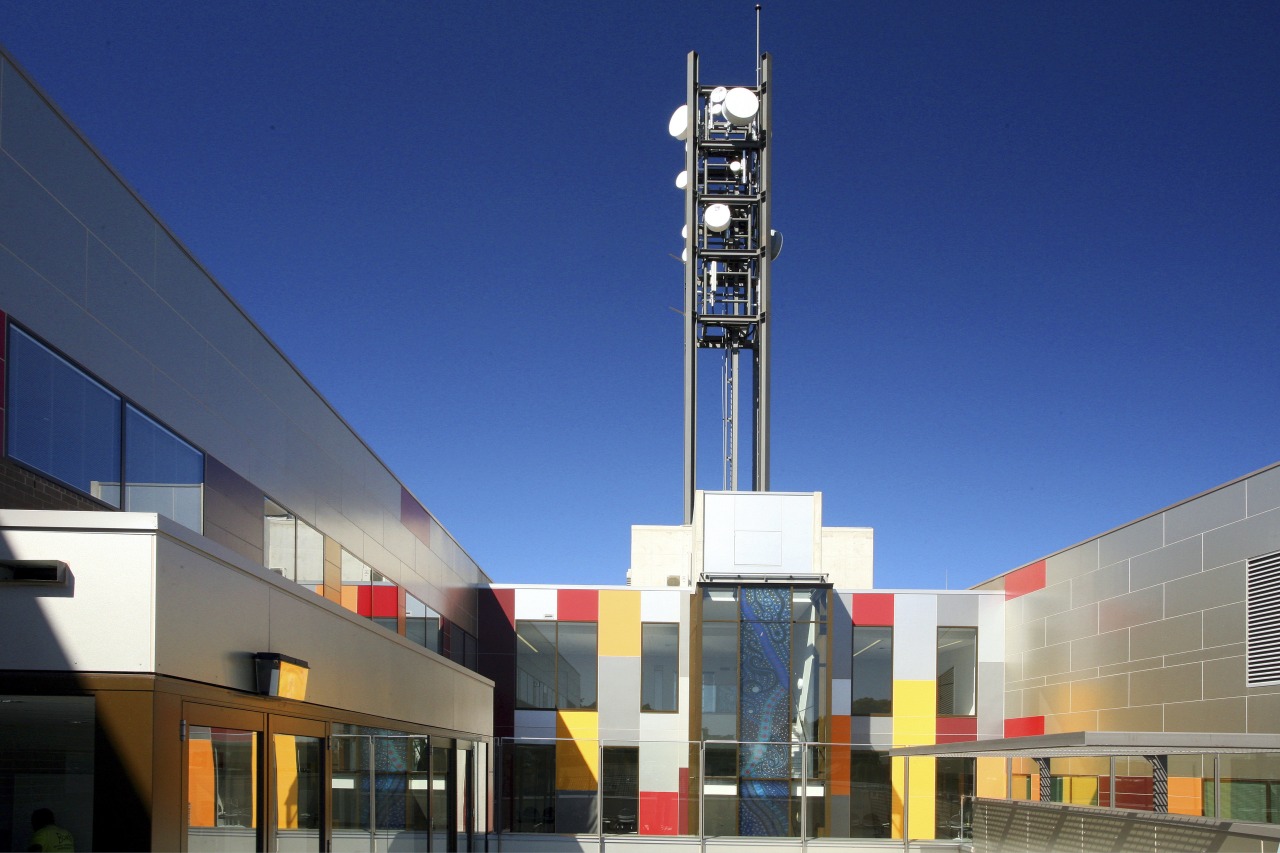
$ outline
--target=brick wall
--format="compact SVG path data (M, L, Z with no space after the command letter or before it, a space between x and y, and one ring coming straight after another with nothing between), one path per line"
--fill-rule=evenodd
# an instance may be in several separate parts
M74 510L111 511L109 507L27 470L7 459L0 459L0 508L13 509Z

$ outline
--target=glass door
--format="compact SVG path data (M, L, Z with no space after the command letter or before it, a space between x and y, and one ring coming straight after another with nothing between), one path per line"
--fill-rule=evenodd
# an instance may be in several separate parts
M269 848L280 853L315 853L326 848L324 834L326 824L324 810L325 774L325 723L273 715L270 718L269 765L272 842Z
M236 853L261 850L264 842L260 782L263 766L262 745L265 719L263 714L184 702L185 741L183 783L186 808L185 849L197 853Z

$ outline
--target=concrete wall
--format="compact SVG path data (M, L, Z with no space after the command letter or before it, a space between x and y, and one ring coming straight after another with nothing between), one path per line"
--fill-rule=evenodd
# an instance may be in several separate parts
M1280 733L1280 685L1249 689L1245 683L1245 560L1280 549L1280 467L1272 466L1013 571L981 587L1006 590L1007 670L1005 701L1012 735L1086 730Z
M488 579L434 517L430 516L308 381L11 60L0 57L0 312L5 312L186 438L251 486L260 507L252 513L218 510L222 490L205 489L210 514L216 515L208 535L248 555L253 549L253 526L261 527L261 495L268 495L470 633L477 634L474 586Z

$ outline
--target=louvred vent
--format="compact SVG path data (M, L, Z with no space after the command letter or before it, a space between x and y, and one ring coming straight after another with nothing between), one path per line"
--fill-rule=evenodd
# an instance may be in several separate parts
M1280 551L1248 560L1246 566L1246 651L1247 685L1253 687L1280 684Z

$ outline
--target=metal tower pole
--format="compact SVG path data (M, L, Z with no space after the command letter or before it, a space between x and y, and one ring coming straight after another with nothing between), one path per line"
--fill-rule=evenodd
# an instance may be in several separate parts
M760 132L762 147L760 154L760 210L759 236L763 250L760 257L759 290L759 316L756 335L754 382L755 386L753 490L768 491L770 487L769 415L770 411L770 368L769 335L772 239L770 207L771 111L771 57L766 53L761 56L760 109Z
M698 105L698 54L691 51L687 59L687 80L686 101L689 125L688 137L685 143L685 168L687 176L684 204L685 221L687 225L685 246L684 281L684 493L683 524L692 525L696 484L696 450L697 428L696 403L697 373L697 315L695 299L697 264L696 246L697 242L696 170L697 166L697 146L700 118Z

